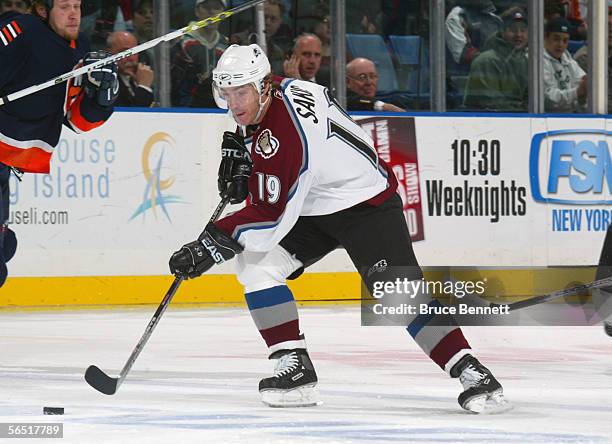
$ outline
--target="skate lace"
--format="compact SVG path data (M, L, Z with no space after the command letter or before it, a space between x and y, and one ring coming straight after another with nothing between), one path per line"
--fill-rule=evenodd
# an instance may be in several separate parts
M296 369L299 363L299 360L296 352L292 352L285 355L281 356L276 364L273 377L281 377L287 374Z
M459 379L465 389L473 387L477 385L485 378L487 374L479 370L472 364L468 364L464 369L460 375Z

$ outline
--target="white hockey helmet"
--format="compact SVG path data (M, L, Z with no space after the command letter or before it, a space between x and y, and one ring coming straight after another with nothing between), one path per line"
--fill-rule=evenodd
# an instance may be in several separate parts
M271 73L271 67L267 57L259 45L253 44L246 46L242 46L234 44L225 50L212 72L213 80L213 94L216 104L223 109L228 109L227 101L223 98L219 88L234 87L253 83L258 93L261 94L264 88L264 78Z

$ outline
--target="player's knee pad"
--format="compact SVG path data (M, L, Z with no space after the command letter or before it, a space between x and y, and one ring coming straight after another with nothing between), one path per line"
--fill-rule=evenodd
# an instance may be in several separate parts
M2 229L3 241L2 243L4 260L5 263L10 261L14 255L16 251L17 247L17 239L15 233L9 228L5 226L0 229Z
M237 256L236 267L236 275L247 293L285 284L286 278L302 266L301 262L287 252L284 248L277 246L272 251L264 253L251 252L246 251Z

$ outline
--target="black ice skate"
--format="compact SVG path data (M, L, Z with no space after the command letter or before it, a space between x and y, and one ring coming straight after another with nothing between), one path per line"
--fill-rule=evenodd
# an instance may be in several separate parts
M512 409L512 405L504 398L502 385L495 378L490 371L471 355L467 354L456 363L451 370L451 377L458 377L465 390L458 396L458 401L462 408L474 413L497 413Z
M607 335L612 337L612 321L605 321L604 324L604 330Z
M318 380L312 363L306 349L295 349L291 350L280 350L270 355L269 359L278 359L273 376L260 380L259 389L263 403L272 407L299 407L312 406L320 404L318 391L316 385Z

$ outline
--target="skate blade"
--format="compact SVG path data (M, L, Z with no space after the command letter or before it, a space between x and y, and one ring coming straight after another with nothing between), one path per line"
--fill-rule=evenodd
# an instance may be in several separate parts
M322 403L319 398L319 393L315 384L311 384L288 390L265 390L260 392L262 402L269 407L281 408L292 407L309 407L323 404Z
M504 396L502 391L498 391L491 394L485 394L478 396L476 396L467 401L462 407L469 412L476 414L497 414L506 412L513 409L514 407Z

